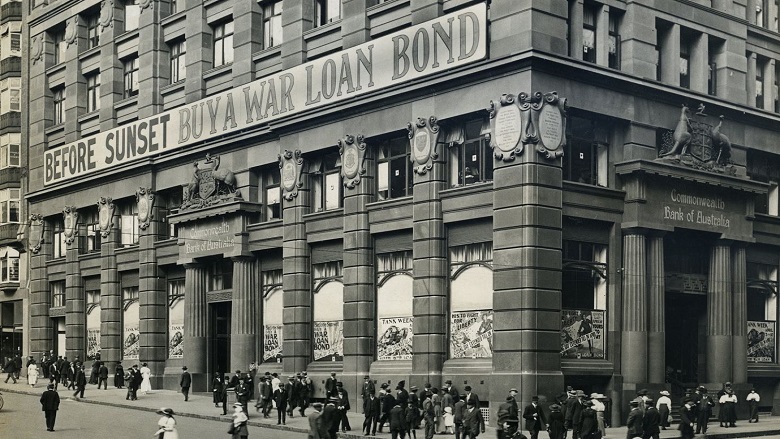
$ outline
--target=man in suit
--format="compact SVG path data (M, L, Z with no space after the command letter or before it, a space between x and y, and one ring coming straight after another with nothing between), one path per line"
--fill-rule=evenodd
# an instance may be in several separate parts
M465 397L467 405L468 405L469 401L474 401L474 406L477 408L481 407L480 406L480 401L478 395L474 393L472 393L472 389L471 386L467 385L464 387L465 393Z
M531 439L538 439L538 434L542 427L542 423L545 422L544 417L544 413L538 405L539 401L538 396L533 396L531 404L525 407L524 410L523 417L525 421L525 429L529 432Z
M465 394L458 395L458 399L454 406L453 411L453 415L455 435L455 439L461 439L461 434L463 430L463 416L466 410Z
M320 419L322 420L323 426L327 431L327 434L330 439L336 439L340 420L338 410L336 406L337 402L334 398L330 398L324 408Z
M239 381L241 378L241 372L240 370L236 370L234 375L231 378L229 382L227 387L231 388L235 388L239 383Z
M337 384L338 380L336 378L336 372L331 372L330 377L326 379L325 386L325 398L337 397Z
M288 376L288 381L284 385L284 389L287 395L287 416L293 418L293 410L295 406L296 402L295 376L293 375Z
M361 397L364 403L370 396L375 394L375 386L369 375L364 375L364 382L361 389Z
M55 385L50 383L47 387L47 391L44 391L40 399L40 402L42 406L42 410L45 414L47 431L54 431L54 427L56 419L56 415L59 407L60 401L59 395L54 389Z
M322 404L318 403L314 403L313 406L314 410L307 416L309 427L308 439L322 439L320 435L321 422L319 418L321 417Z
M108 369L104 362L101 361L100 364L98 371L98 389L100 389L102 383L104 390L107 390Z
M271 387L271 381L270 376L260 377L260 382L258 388L258 399L256 405L258 411L262 410L263 417L268 418L270 411L272 407L272 402L273 390Z
M389 419L390 413L392 409L396 404L396 401L394 397L388 390L386 384L383 384L380 393L381 406L382 414L379 422L379 426L378 431L381 433L383 429L384 425Z
M651 398L645 401L646 409L642 421L643 439L659 439L660 431L661 417L660 413L653 404L654 402Z
M581 437L580 433L582 429L582 413L585 407L584 404L584 399L585 395L582 390L575 390L575 398L571 405L571 407L567 407L567 414L570 408L572 412L572 434L574 439L578 439Z
M423 418L425 422L425 430L424 437L427 439L431 439L434 437L436 425L436 417L434 404L432 398L432 392L426 392L423 396L422 408L423 412Z
M60 379L59 375L59 371L57 368L57 363L52 361L49 365L49 376L50 384L53 384L55 389L56 389Z
M130 381L130 385L132 390L131 400L137 400L137 392L143 379L141 373L137 364L132 366L132 376Z
M273 398L276 404L278 421L277 420L277 425L286 425L287 393L283 385L280 383L278 388L273 392Z
M377 424L381 414L381 409L380 400L372 393L364 400L363 407L364 420L363 427L363 431L366 436L370 434L376 437Z
M684 404L680 411L680 420L679 431L680 429L682 439L694 439L694 419L693 402L692 398L688 397L684 399Z
M643 435L642 425L643 415L642 411L639 408L639 401L635 399L630 402L631 409L629 413L626 425L628 429L626 437L628 439L632 439L636 437L642 437Z
M191 375L188 371L187 366L183 366L182 369L183 371L180 378L180 387L181 387L185 402L188 401L189 390L191 385L192 380Z
M396 403L390 411L389 416L389 426L391 434L392 439L398 439L400 435L400 439L404 439L405 435L405 413L403 407L396 400Z
M706 435L708 427L708 422L713 408L715 404L713 398L707 393L707 389L703 386L699 386L695 395L693 398L695 404L693 407L694 413L696 417L696 434L702 433Z
M87 379L84 364L76 367L77 369L73 382L75 389L73 396L77 398L83 398L84 396L85 387L87 383Z
M463 416L463 438L468 437L472 439L476 439L480 433L485 433L485 426L484 419L479 408L476 405L474 400L468 400L466 403L466 410Z
M446 380L444 385L443 390L451 395L453 402L453 404L457 402L459 398L459 394L457 390L457 389L454 388L452 384L452 380Z
M342 432L351 431L351 427L348 419L347 414L350 408L349 397L347 390L343 388L343 383L339 381L337 384L337 391L338 399L337 406L341 419L340 418Z
M309 403L311 396L313 392L313 384L310 378L308 378L306 370L301 373L301 385L299 397L300 411L301 416L305 416L305 409L309 407Z

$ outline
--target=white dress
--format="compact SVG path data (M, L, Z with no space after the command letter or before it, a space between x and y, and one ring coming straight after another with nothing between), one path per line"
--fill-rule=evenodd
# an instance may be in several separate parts
M142 376L142 381L140 387L140 391L143 393L151 392L152 389L150 381L151 371L148 367L144 366L140 368L140 372Z
M176 422L174 418L167 416L163 416L158 422L159 429L155 435L157 438L162 432L162 439L178 439L178 433L176 427Z
M30 364L28 367L27 377L28 381L28 384L33 387L37 384L37 382L39 374L38 369L36 364Z

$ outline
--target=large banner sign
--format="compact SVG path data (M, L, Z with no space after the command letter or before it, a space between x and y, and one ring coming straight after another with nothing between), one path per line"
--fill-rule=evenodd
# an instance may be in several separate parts
M257 80L235 89L216 94L205 99L112 129L45 152L44 185L50 185L177 149L212 138L236 132L275 120L413 80L484 59L487 53L487 6L481 3L435 19Z
M100 351L100 328L87 328L87 351L86 356L87 360L94 360Z
M171 324L169 328L169 333L168 354L169 358L176 359L183 358L184 345L183 340L184 328L183 324Z
M264 325L263 359L263 362L281 362L282 357L283 337L283 325Z
M378 360L410 360L412 359L413 317L399 317L397 318L380 318L378 325L378 334L382 334L377 342L377 356Z
M123 360L137 360L139 357L139 344L140 336L139 329L136 325L131 327L125 327L124 333L123 352Z
M343 359L343 321L328 321L326 322L314 321L314 361L339 361Z
M562 310L561 343L561 358L596 358L601 359L605 358L604 339L604 333L605 311L593 310Z
M451 312L451 341L450 345L451 353L451 358L492 358L493 317L493 312L489 310L481 311Z
M759 321L747 321L747 332L748 343L747 360L750 363L774 363L776 356L775 351L776 347L775 332L775 322Z

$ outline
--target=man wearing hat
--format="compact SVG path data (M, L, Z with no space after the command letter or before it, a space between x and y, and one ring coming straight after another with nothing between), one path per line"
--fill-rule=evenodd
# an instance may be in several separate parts
M300 390L298 396L301 416L305 416L305 410L309 407L311 395L313 392L313 386L312 382L308 377L306 371L301 372L300 384Z
M707 389L703 386L699 386L693 399L694 405L694 413L696 417L696 434L702 433L706 435L708 427L708 421L713 409L715 403L712 397L707 393Z
M531 439L538 439L538 434L541 429L542 423L546 422L544 417L544 413L539 406L539 400L538 396L533 396L531 403L524 408L523 418L525 421L525 429L529 432Z
M639 408L640 402L638 399L630 400L631 409L629 413L626 425L628 429L627 434L627 439L632 439L636 437L642 437L643 433L642 427L643 413Z
M471 386L467 385L464 388L464 389L466 393L466 403L468 404L469 401L474 401L475 407L479 408L480 406L478 394L472 393L472 389Z
M561 405L564 416L564 426L567 431L573 429L573 417L575 409L575 405L579 404L576 394L576 390L574 390L570 385L567 389L567 398L563 401Z
M380 394L381 412L382 412L381 417L379 421L378 430L381 433L383 429L384 425L389 419L390 413L392 409L396 403L395 398L389 390L389 386L385 383L383 383L380 390Z
M314 410L307 416L309 426L308 439L323 439L320 433L321 431L321 423L320 419L322 408L322 403L315 402L312 406Z
M463 438L468 437L472 439L476 439L480 433L485 433L485 426L484 419L479 408L476 404L476 400L472 399L473 400L467 400L466 405L466 410L463 416Z
M347 390L343 388L343 383L339 381L337 384L337 400L336 405L339 412L340 418L341 432L351 431L351 428L347 414L350 409L349 396Z
M365 402L370 396L375 394L375 386L369 375L365 375L361 390L361 397L365 406Z
M44 412L46 421L47 431L54 431L54 427L57 413L60 402L59 394L54 389L55 385L51 383L47 386L47 391L44 391L40 399L40 402L42 406L42 411Z
M182 394L184 395L184 402L188 401L189 390L191 385L191 375L188 371L186 365L182 367L183 371L180 378L180 386L182 390Z
M515 401L514 397L511 395L506 397L506 401L499 406L497 414L497 439L511 439L517 430L518 428L518 422L516 411L513 418L513 401Z
M585 393L581 390L575 390L575 398L571 405L572 406L567 406L567 417L571 409L572 431L572 438L577 439L581 438L580 434L582 427L582 413L585 407L584 404Z
M453 404L458 401L459 395L458 391L453 386L452 380L445 380L445 385L443 389L446 392L450 394L453 400Z
M550 407L550 413L547 422L547 429L550 439L562 439L566 436L567 430L564 425L564 415L562 412L562 406L558 404L554 403Z
M296 406L297 402L297 398L295 380L295 375L288 375L288 382L284 384L284 389L286 393L287 399L287 416L291 418L293 417L293 411Z
M680 422L679 429L681 433L681 439L694 439L694 430L693 401L691 397L686 397L684 400L684 404L680 411Z
M661 416L657 409L653 404L653 399L645 400L646 408L642 421L643 439L659 439L660 432Z
M325 398L333 397L337 397L337 384L338 380L336 378L336 372L331 372L330 377L326 379L325 386Z
M463 430L463 416L466 410L465 394L460 394L457 401L454 406L453 413L453 418L455 426L455 439L461 439L461 434Z
M364 423L363 424L363 432L366 436L370 434L376 437L377 425L381 415L381 403L372 390L368 397L364 397L363 404Z
M277 389L273 393L273 399L276 404L277 412L277 425L286 425L287 403L288 394L283 385L280 383Z

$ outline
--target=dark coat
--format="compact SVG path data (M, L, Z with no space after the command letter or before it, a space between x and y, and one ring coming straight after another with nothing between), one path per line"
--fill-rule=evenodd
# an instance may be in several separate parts
M390 394L388 393L381 398L382 412L383 413L389 414L392 408L395 406L396 402L395 398Z
M628 428L628 433L634 436L642 436L642 426L643 412L637 407L633 407L629 413L626 425Z
M330 377L326 379L325 385L326 397L333 397L337 396L337 381L334 377Z
M79 368L79 369L80 370L76 371L75 380L75 385L78 387L82 387L86 386L87 382L86 376L84 371Z
M180 387L185 388L189 388L191 385L192 380L191 375L189 372L186 371L181 374L180 383Z
M369 380L368 381L363 383L361 390L361 395L363 399L367 399L370 395L375 394L375 386L373 382L374 381Z
M327 431L336 431L338 427L340 420L340 416L338 411L335 406L336 405L328 404L323 408L320 418L321 423L321 427Z
M471 438L480 433L485 433L485 426L484 419L479 408L474 407L472 410L466 409L463 415L463 425L464 431L469 432Z
M349 396L347 391L343 389L342 388L339 392L338 396L339 400L337 403L337 407L344 410L350 410L351 408L349 401Z
M464 412L466 411L466 404L464 400L460 400L455 403L453 410L453 419L455 424L462 424Z
M570 396L562 403L563 409L564 419L567 421L573 421L573 418L575 409L575 405L578 404L578 399L574 396Z
M681 437L686 438L693 438L694 434L693 423L695 418L694 414L693 409L688 407L684 405L680 410L680 423L678 428L681 432Z
M545 423L544 416L544 412L538 404L535 406L532 404L530 404L524 408L523 417L525 420L525 430L530 431L536 431L541 430L543 421Z
M364 401L363 408L363 412L366 417L379 417L381 414L381 407L379 397L378 399L375 395L372 399L370 396Z
M564 414L560 411L553 411L549 414L548 423L548 428L550 439L563 439L563 438L567 431L564 426Z
M479 409L480 405L480 400L477 394L473 393L466 395L465 402L467 403L472 400L475 402L475 408Z
M583 439L592 439L598 430L598 426L597 422L596 411L589 407L586 407L582 410L581 419L580 437Z
M396 404L390 411L389 416L389 423L390 431L399 431L404 430L406 425L404 409L402 408L400 404Z
M661 416L659 411L654 407L651 406L646 409L644 416L642 420L642 426L644 434L659 434L660 432Z
M108 368L104 365L106 364L102 364L99 369L98 374L99 378L102 379L107 379L108 377L108 372L109 374Z
M319 420L321 413L315 410L310 412L307 416L309 427L308 439L321 439L320 430L320 420Z
M276 403L277 409L286 409L288 399L287 394L283 389L278 389L273 392L273 398Z
M273 394L273 390L271 384L263 379L258 386L258 392L259 398L266 401L271 399Z
M59 396L57 392L53 390L45 390L40 398L40 402L42 406L42 411L57 411L60 404L60 400Z

